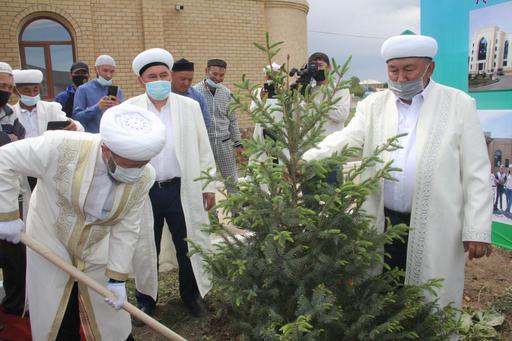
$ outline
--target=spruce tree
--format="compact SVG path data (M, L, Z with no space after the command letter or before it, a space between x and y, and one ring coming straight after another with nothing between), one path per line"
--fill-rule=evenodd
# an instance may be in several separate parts
M457 328L455 308L440 307L434 302L424 301L424 290L432 290L441 283L433 280L421 287L402 285L397 270L382 271L384 245L405 234L407 226L390 226L384 234L377 233L371 218L361 207L365 199L394 170L390 163L383 163L379 156L383 151L398 148L395 137L379 148L370 157L359 159L361 149L345 148L338 154L318 162L301 162L303 153L317 145L328 112L338 100L334 95L337 90L349 87L350 83L342 79L348 68L349 60L343 65L333 64L332 71L327 75L328 83L318 92L290 90L289 86L288 65L284 65L278 73L269 73L276 90L277 104L270 105L266 96L260 99L256 90L259 86L253 85L244 77L238 87L239 93L233 96L233 111L248 113L253 120L272 133L272 139L247 139L244 144L251 161L241 167L246 180L238 182L240 192L217 204L225 212L237 211L240 215L227 219L247 233L243 237L235 236L225 230L223 222L215 221L208 227L210 233L222 236L223 242L214 246L213 252L203 251L207 268L213 277L214 293L223 312L247 340L448 340ZM267 36L265 45L255 45L267 55L269 65L278 52L280 43L271 44ZM358 181L364 170L379 164L381 171L369 179ZM337 171L337 184L328 184L326 178L333 170ZM282 112L282 119L276 120L273 112ZM323 96L324 100L316 105L315 96ZM263 154L268 155L266 159L257 158ZM362 160L357 164L350 163L356 159Z

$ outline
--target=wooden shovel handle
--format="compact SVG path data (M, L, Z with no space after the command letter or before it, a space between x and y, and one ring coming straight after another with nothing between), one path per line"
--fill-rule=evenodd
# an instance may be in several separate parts
M21 238L21 242L34 251L54 264L80 282L84 284L99 294L105 297L113 297L113 294L106 288L70 264L65 262L48 248L25 233L22 233ZM181 341L187 341L185 339L145 313L127 301L125 301L122 308L134 317L145 323L150 328L159 334L170 340Z

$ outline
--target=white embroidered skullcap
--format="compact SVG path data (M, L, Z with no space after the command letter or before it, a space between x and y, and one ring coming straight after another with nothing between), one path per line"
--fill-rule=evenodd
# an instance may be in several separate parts
M35 69L32 69L28 70L13 70L13 74L15 85L32 84L39 84L42 82L43 78L43 73L39 70Z
M390 59L407 58L412 58L416 57L433 59L437 52L438 48L437 41L432 37L421 35L417 35L410 31L405 31L400 35L391 37L384 42L381 48L381 54L387 63Z
M280 70L281 66L281 65L274 62L270 65L266 65L263 69L263 72L266 73L270 70L274 72L278 72Z
M2 62L0 62L0 73L6 73L12 75L13 73L13 71L11 67L8 63Z
M166 65L171 71L174 63L174 60L172 54L166 50L159 48L153 48L144 51L138 54L134 59L132 63L132 68L134 73L139 76L148 68L152 66L159 65Z
M104 65L109 65L115 67L116 67L116 65L115 61L111 56L107 55L101 55L97 57L95 64L96 67Z
M110 108L103 113L100 123L100 134L105 145L114 153L124 158L134 161L148 161L161 152L166 142L165 126L157 116L148 110L129 104L122 104Z

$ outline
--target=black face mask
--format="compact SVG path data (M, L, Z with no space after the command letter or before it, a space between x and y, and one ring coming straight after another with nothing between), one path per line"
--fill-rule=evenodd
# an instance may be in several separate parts
M317 82L321 82L325 80L326 79L325 74L325 70L317 70L314 75L313 77Z
M11 94L11 92L7 92L7 91L0 90L0 107L2 107L6 105L7 104Z
M74 75L76 76L72 76L72 80L75 86L78 87L85 83L88 80L88 76L82 75Z

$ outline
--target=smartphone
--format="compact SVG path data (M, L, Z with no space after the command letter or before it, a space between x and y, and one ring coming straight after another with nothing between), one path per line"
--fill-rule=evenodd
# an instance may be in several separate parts
M109 87L108 85L107 96L110 96L117 97L118 91L118 86L112 85L110 85Z
M69 125L71 123L68 121L49 121L47 125L47 130L59 130L63 129Z

